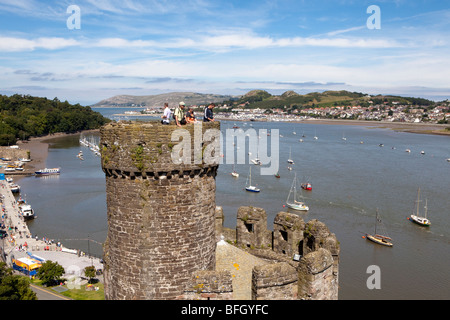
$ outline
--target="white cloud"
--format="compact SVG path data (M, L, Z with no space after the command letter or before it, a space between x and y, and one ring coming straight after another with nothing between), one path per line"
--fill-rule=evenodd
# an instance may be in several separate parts
M40 38L30 40L22 38L12 37L0 37L0 50L4 52L30 51L38 49L54 50L81 45L78 41L73 39L60 38L56 37Z

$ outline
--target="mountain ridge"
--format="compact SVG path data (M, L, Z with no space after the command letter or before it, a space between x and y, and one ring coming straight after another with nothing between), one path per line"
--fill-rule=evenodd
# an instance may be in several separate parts
M400 103L414 105L418 104L425 105L432 105L434 102L427 99L410 97L403 97L391 95L370 95L358 92L351 92L343 90L337 91L312 92L304 95L289 90L280 95L273 95L264 90L252 90L243 95L229 95L209 94L190 92L175 92L153 95L142 96L122 95L118 95L98 102L92 107L140 107L162 107L166 101L170 107L175 107L182 101L189 105L203 105L211 103L226 104L230 106L245 105L250 108L260 108L264 109L277 108L285 106L310 107L362 104L368 104L371 99L377 104L389 103L393 101L400 101Z
M208 104L213 102L216 103L220 103L227 100L236 100L240 98L240 96L198 93L194 92L173 92L161 94L141 96L125 95L117 95L103 100L91 106L94 107L108 106L111 107L134 107L138 106L147 107L162 107L167 102L171 108L177 105L182 101L189 105L195 105Z

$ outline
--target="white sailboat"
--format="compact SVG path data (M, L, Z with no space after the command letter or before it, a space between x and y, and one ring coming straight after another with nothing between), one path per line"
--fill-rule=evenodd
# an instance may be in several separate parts
M423 216L424 217L420 216L419 207L419 203L421 202L420 197L420 187L418 190L418 196L416 202L416 214L411 214L410 219L413 222L422 226L430 226L431 224L430 220L428 219L427 218L427 209L428 211L427 204L427 199L424 207L425 211L425 215Z
M233 171L231 173L232 176L236 178L240 177L239 176L239 172L238 174L235 169L235 165L233 163Z
M294 164L294 160L292 160L291 153L291 149L290 147L290 152L289 157L287 161L289 164Z
M261 160L259 158L259 139L258 137L257 153L257 155L255 159L251 159L252 163L256 165L262 165Z
M301 211L308 211L309 207L304 203L299 201L297 201L297 180L296 173L289 193L289 194L286 201L286 205L290 208L294 210ZM291 198L291 194L293 194L292 201Z
M253 192L257 193L261 191L260 189L255 186L252 185L251 176L251 166L250 168L249 175L246 182L246 188L245 186L246 191Z

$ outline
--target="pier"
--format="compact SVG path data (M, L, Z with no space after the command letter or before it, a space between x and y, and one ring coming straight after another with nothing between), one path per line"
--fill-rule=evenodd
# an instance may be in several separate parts
M81 271L88 266L94 265L96 270L104 268L99 258L89 257L77 250L66 248L60 243L55 243L45 238L39 238L32 235L24 218L21 213L15 198L6 180L0 180L0 202L2 210L2 223L5 227L6 235L0 242L0 256L2 260L6 262L9 267L11 267L13 258L29 257L29 254L35 255L46 260L57 262L65 269L67 274L68 270L77 270Z

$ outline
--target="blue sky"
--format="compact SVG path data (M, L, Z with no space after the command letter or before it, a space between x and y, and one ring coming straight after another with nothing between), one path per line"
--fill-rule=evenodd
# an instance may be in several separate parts
M25 0L0 0L0 93L9 95L16 93L50 97L86 105L120 94L145 95L177 91L225 94L243 94L253 89L263 89L277 95L291 89L302 94L310 92L329 90L345 90L376 94L395 94L445 100L450 96L450 1L419 0L415 1L397 0L364 1L342 0L217 1L203 0L166 1L116 0L67 0L49 1ZM376 5L380 10L380 29L369 29L366 24L374 12L366 13L370 5ZM66 13L69 5L76 5L80 10L80 29L69 29L67 23L74 12Z

